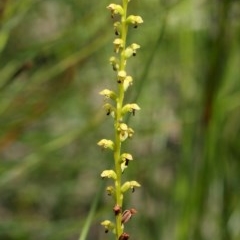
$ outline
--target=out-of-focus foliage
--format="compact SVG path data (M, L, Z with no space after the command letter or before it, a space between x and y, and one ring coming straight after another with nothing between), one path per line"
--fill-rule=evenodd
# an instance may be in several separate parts
M107 209L112 207L109 197L98 192L107 183L99 178L100 171L111 164L111 157L96 146L97 141L107 135L112 138L111 122L102 109L102 99L97 93L102 89L116 85L108 59L112 52L112 21L106 8L110 2L106 0L1 0L0 5L0 227L0 240L45 240L78 239L82 231L89 232L86 239L91 240L112 239L106 235L99 224L102 219L109 218ZM240 2L236 0L170 0L132 0L130 10L134 8L144 19L144 25L136 29L130 29L130 42L136 40L141 44L141 49L135 59L129 62L129 70L136 79L128 99L136 99L142 110L130 121L136 133L126 148L134 152L134 163L130 165L128 174L141 183L142 188L130 196L126 208L134 205L138 211L134 220L129 222L127 231L131 234L131 239L193 240L236 240L240 238L240 96L239 68L240 64ZM85 224L90 208L94 216L90 219L90 228ZM91 207L95 200L97 208Z

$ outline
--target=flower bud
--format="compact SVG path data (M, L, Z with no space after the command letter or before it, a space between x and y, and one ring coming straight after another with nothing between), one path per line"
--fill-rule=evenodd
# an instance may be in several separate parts
M120 135L120 139L122 142L127 139L128 135L128 127L125 123L121 123L118 128L118 130Z
M128 153L123 153L120 157L121 169L123 173L124 171L128 166L129 161L132 161L133 159L132 155Z
M100 140L97 144L99 146L103 148L103 149L107 149L108 148L112 150L114 149L114 145L113 141L105 139Z
M133 57L133 49L131 47L127 47L124 52L123 54L124 54L125 59L130 58L132 55Z
M122 233L119 238L118 240L128 240L130 236L128 236L130 235L126 233Z
M128 166L124 163L121 163L121 168L122 174Z
M114 26L114 31L116 36L122 35L121 34L121 23L117 21L118 22L115 22L113 26Z
M127 71L122 70L118 72L118 76L116 77L118 77L118 81L116 82L121 83L125 80L125 79L127 75L126 72Z
M124 153L120 156L121 162L124 162L133 160L133 158L131 154L127 153Z
M113 100L116 100L116 96L117 97L114 91L112 91L108 89L105 89L100 92L98 93L101 95L105 96L105 98L109 98Z
M136 56L136 53L137 49L141 48L139 47L141 46L135 43L134 43L132 44L128 47L125 49L124 53L124 57L126 58L130 58L132 56Z
M127 76L124 80L123 84L124 90L125 92L128 88L128 87L132 85L133 80L131 76Z
M111 65L112 65L114 71L117 71L119 68L119 62L117 58L115 57L111 57L109 60Z
M123 115L127 113L128 112L129 112L133 113L133 117L135 115L135 111L138 110L140 110L140 107L135 103L131 103L133 104L126 104L122 109L122 113Z
M119 131L127 131L128 129L128 128L127 124L123 123L122 122L119 126Z
M105 110L107 115L110 115L110 113L112 117L115 117L115 109L111 104L107 103L106 104L105 103L103 107Z
M123 47L123 40L121 38L117 38L113 41L114 47L114 52L118 53L120 49L124 48Z
M140 45L139 45L135 43L132 43L134 44L130 44L132 45L130 46L133 51L133 56L136 56L136 50L140 48Z
M101 173L101 177L104 178L111 178L115 180L117 179L117 175L116 175L115 171L111 170L105 170Z
M115 188L112 186L108 186L106 189L107 195L109 196L113 196L115 192Z
M128 23L130 23L134 25L134 28L137 28L139 24L142 24L143 23L143 19L139 16L132 15L128 16L128 17L126 21Z
M122 221L121 219L122 224L124 224L130 220L133 214L137 213L136 209L132 208L128 210L125 210L122 215Z
M119 205L115 205L113 209L113 210L115 214L115 216L116 216L121 213L121 207Z
M121 187L121 192L123 193L130 189L130 185L131 186L129 181L125 182Z
M128 128L128 137L131 138L132 138L133 134L134 134L134 130L132 128Z
M121 189L122 193L123 193L130 189L133 191L131 192L134 192L136 187L141 187L141 185L136 181L128 181L124 183L121 187Z
M115 229L115 225L110 221L108 220L104 220L106 221L101 222L101 224L105 229L105 233L106 233L110 230L114 230Z
M107 6L107 10L108 8L111 12L112 18L113 16L114 15L120 14L118 15L123 15L124 12L122 6L117 4L111 4Z

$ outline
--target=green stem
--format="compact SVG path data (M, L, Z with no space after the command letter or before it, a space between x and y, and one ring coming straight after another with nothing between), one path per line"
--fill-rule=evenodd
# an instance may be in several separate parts
M117 176L117 178L115 182L116 200L116 205L120 207L122 210L123 196L123 195L121 191L121 177L122 173L121 166L119 161L121 153L121 142L119 133L118 128L119 124L122 120L122 109L124 98L124 92L123 83L119 83L118 90L118 97L116 101L116 116L114 124L115 128L115 146L114 153L115 169ZM121 38L123 41L123 48L120 53L120 66L119 71L124 71L125 69L126 64L125 62L126 60L123 54L124 50L125 50L127 34L128 27L126 23L127 13L127 9L128 1L124 0L123 1L123 7L124 13L121 19L121 23L122 27L121 32ZM118 240L121 235L123 232L121 221L121 214L117 214L116 217L116 239Z

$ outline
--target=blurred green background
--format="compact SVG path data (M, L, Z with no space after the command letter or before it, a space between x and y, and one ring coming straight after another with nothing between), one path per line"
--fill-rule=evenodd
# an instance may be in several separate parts
M111 154L100 151L96 144L102 138L111 138L113 133L112 120L104 115L102 97L98 94L102 89L115 87L115 77L108 60L112 53L114 36L111 17L106 7L112 1L82 0L0 0L0 232L0 240L74 240L99 240L114 239L110 234L105 234L99 222L107 218L112 218L113 201L103 191L109 181L101 181L100 172L113 164ZM124 149L131 152L135 159L124 175L124 179L134 179L141 183L142 188L126 195L125 208L135 207L138 212L125 228L133 239L174 240L240 240L240 38L240 1L233 0L132 0L129 7L129 13L143 16L144 24L138 28L129 30L129 43L135 42L141 45L138 55L128 61L128 72L134 76L134 85L127 93L127 101L139 103L142 110L129 120L135 131L134 138L124 145Z

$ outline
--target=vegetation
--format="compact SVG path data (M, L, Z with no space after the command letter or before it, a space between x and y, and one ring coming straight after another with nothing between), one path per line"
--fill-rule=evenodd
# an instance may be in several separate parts
M99 181L101 170L112 168L111 151L102 153L95 142L110 135L109 128L113 121L102 110L102 97L98 93L106 88L115 89L115 74L108 65L112 50L109 46L113 39L111 15L105 13L110 1L52 0L2 0L0 4L0 144L0 239L13 240L44 239L55 240L68 239L93 240L110 238L100 224L103 219L112 219L112 203L104 191L107 186L105 180ZM235 0L209 1L171 0L132 0L128 12L142 16L144 23L138 31L129 31L129 44L136 41L142 45L136 58L129 60L128 71L134 76L134 86L128 93L125 100L130 103L138 103L141 109L133 119L128 119L129 125L134 126L135 133L132 139L124 143L125 151L134 153L134 162L128 166L126 174L128 179L135 179L142 185L133 195L129 190L124 196L124 204L135 207L139 212L126 224L131 239L193 240L236 240L240 238L240 191L239 187L240 157L240 83L239 79L240 47L240 2Z

